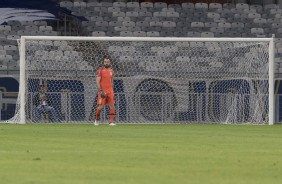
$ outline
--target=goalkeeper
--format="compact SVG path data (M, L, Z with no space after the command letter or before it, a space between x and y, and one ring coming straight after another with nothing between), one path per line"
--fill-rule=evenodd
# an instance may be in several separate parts
M98 104L96 111L95 123L93 123L97 126L99 125L100 115L102 110L105 105L109 105L110 109L110 116L109 125L115 125L113 121L114 121L115 114L114 103L114 97L113 82L114 72L112 68L110 67L111 61L109 57L108 56L104 56L103 62L103 66L98 69L96 77L96 81L98 89L98 93L97 106Z

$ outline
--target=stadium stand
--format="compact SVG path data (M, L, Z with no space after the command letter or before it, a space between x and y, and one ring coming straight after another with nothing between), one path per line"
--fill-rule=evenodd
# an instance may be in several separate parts
M282 25L281 21L282 13L282 0L278 1L276 5L273 0L251 1L248 5L245 0L238 0L233 3L226 1L215 1L203 3L195 1L194 3L182 1L148 1L144 2L119 0L117 1L109 0L105 1L91 0L54 0L53 2L59 5L61 13L60 21L40 20L8 20L0 25L0 54L6 56L12 56L10 63L17 63L19 56L16 40L23 35L55 35L94 36L162 36L191 37L271 37L273 33L279 39L282 35ZM1 59L1 70L6 69L18 69L15 67L9 67L5 59ZM70 16L75 15L86 18L83 20L72 18L66 18L66 10L70 12ZM277 39L276 48L278 52L281 41ZM277 58L281 53L276 53ZM72 28L69 28L71 24Z

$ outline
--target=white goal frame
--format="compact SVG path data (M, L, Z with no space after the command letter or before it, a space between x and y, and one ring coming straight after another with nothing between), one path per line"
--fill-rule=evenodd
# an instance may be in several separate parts
M272 126L275 122L275 104L274 87L275 83L274 74L275 71L274 66L274 38L191 38L169 37L87 37L59 36L22 36L20 40L20 74L19 97L20 97L19 122L21 125L26 123L25 105L21 104L26 104L25 99L26 101L25 94L26 87L25 85L26 81L25 75L26 75L25 71L26 67L25 62L26 64L25 57L26 51L25 42L29 40L47 40L58 41L62 40L66 41L70 40L77 41L151 41L149 42L156 41L165 41L169 42L173 41L188 42L269 42L269 69L268 73L269 77L268 82L269 80L269 110L268 114L269 120L268 124Z

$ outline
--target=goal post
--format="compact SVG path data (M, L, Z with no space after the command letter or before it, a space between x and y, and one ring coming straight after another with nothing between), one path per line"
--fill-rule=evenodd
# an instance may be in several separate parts
M93 123L93 115L95 108L97 92L95 81L95 73L102 64L102 59L104 55L110 56L115 73L115 106L116 122L121 123L199 123L252 124L274 124L275 120L274 75L274 38L177 38L171 37L167 38L155 37L71 37L49 36L22 36L20 42L20 78L19 101L16 118L11 121L17 123L34 123L34 106L33 98L39 85L46 80L48 91L52 99L54 108L58 117L58 122L73 123ZM108 109L103 110L102 121L107 121L108 115ZM38 122L52 122L49 117L43 118Z

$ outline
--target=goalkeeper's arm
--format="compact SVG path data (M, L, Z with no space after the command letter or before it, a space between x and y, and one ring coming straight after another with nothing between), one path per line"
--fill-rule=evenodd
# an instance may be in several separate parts
M101 77L96 77L96 82L98 89L99 92L102 98L105 98L106 96L103 90L102 90L100 85Z

